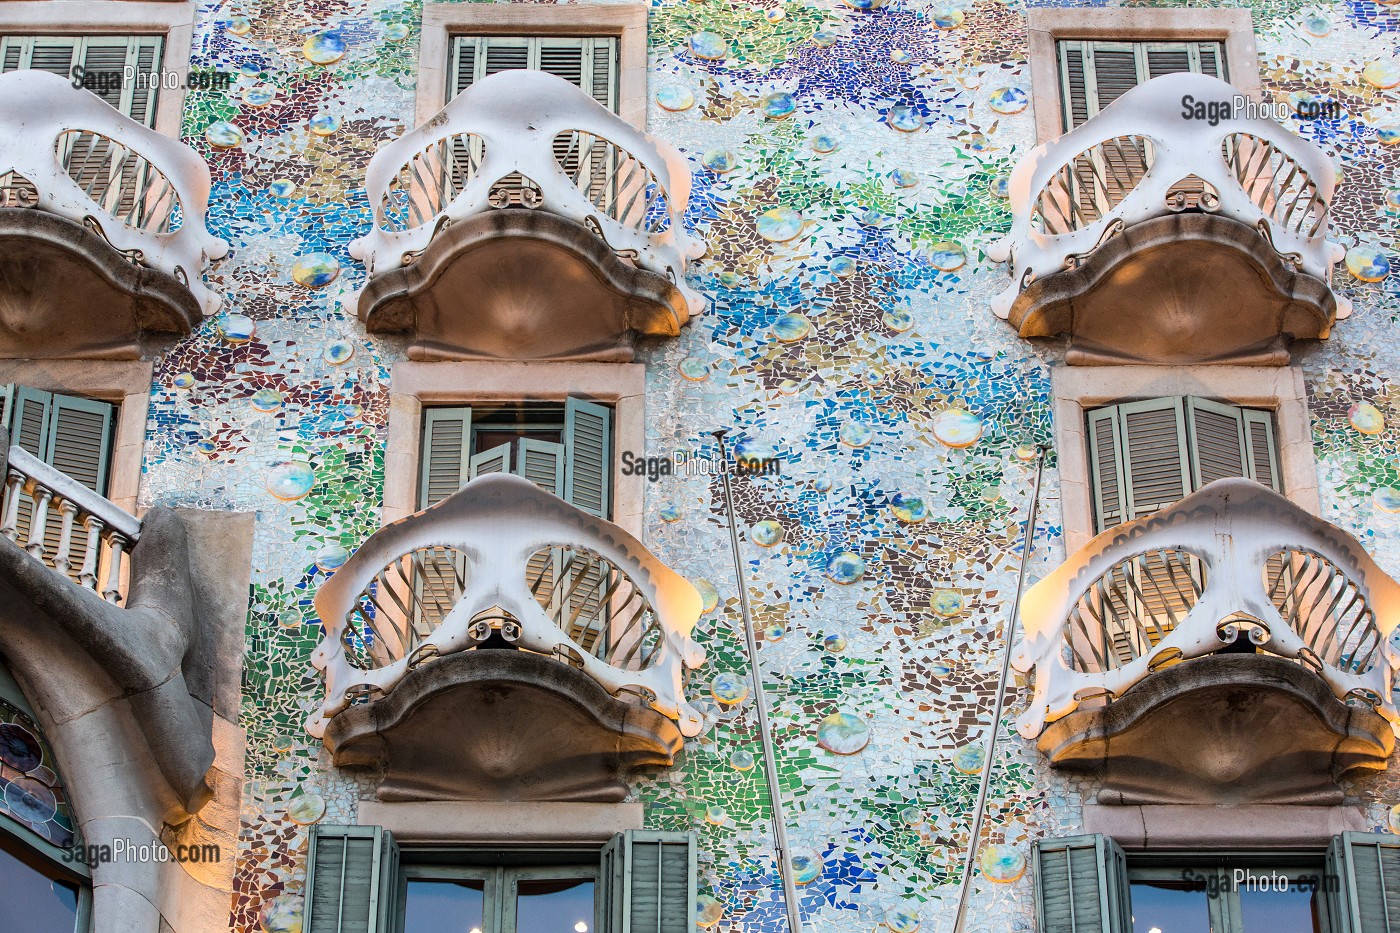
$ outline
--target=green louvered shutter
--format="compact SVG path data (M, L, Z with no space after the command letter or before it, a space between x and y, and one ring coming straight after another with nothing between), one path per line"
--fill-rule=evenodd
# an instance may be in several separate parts
M1185 421L1180 398L1162 398L1127 403L1117 406L1123 443L1123 459L1127 493L1125 520L1132 520L1154 512L1183 498L1192 489Z
M611 110L617 110L616 96L618 40L614 37L575 37L553 36L523 37L486 36L455 36L449 70L449 96L455 96L483 78L502 71L519 69L542 70L560 77L579 87Z
M1117 407L1092 410L1087 413L1089 456L1095 514L1096 530L1100 532L1124 522L1125 494L1122 457L1122 444Z
M1328 852L1326 878L1337 882L1328 885L1328 902L1332 933L1392 933L1400 928L1400 838L1394 835L1347 832L1333 838Z
M1276 440L1272 413L1255 409L1243 409L1242 413L1250 478L1278 492L1282 492Z
M599 913L601 933L693 933L696 898L697 853L693 833L629 830L613 837L603 849L600 877L600 898Z
M0 36L0 65L4 72L30 69L47 71L70 79L75 65L80 63L87 71L124 73L127 67L146 74L158 69L161 62L162 37L156 36ZM93 92L129 117L149 127L154 127L157 89L152 82L122 81L103 91Z
M612 412L609 408L576 398L569 398L566 403L564 438L566 471L563 497L580 508L602 518L609 518L611 505L612 439Z
M393 933L396 921L399 852L392 834L377 826L316 825L311 829L307 867L307 892L304 915L306 933Z
M1126 861L1123 850L1111 839L1101 834L1039 840L1034 847L1033 862L1038 933L1132 933Z
M469 478L474 479L479 476L491 473L512 472L511 468L512 458L512 444L502 444L498 446L471 456L469 462Z
M1142 42L1063 40L1058 43L1059 64L1064 127L1067 131L1081 125L1136 85L1166 74L1184 72L1202 73L1228 80L1223 45L1218 42Z
M521 438L518 443L517 458L514 471L520 475L557 496L563 497L564 492L565 454L565 445L527 438Z
M1249 476L1242 411L1239 407L1189 397L1185 399L1187 433L1192 470L1192 489L1199 489L1213 481L1228 477Z
M470 407L428 408L425 413L420 461L420 508L426 508L456 492L469 480L469 458L472 412Z

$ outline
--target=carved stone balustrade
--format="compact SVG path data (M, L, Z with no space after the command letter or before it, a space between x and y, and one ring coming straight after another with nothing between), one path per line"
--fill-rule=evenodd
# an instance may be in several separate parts
M186 334L219 308L220 300L201 280L212 261L224 257L229 246L204 227L211 181L208 166L194 150L135 121L58 75L37 71L18 71L0 75L0 354L13 357L65 357L138 358L150 340Z
M1391 689L1400 655L1389 638L1400 619L1400 586L1380 569L1355 539L1251 480L1224 478L1161 511L1103 532L1027 592L1021 605L1026 635L1012 662L1020 672L1034 672L1033 699L1018 719L1021 736L1035 740L1056 767L1099 772L1105 779L1099 802L1148 803L1339 803L1341 776L1356 770L1383 769L1394 744L1395 706Z
M703 663L705 653L690 636L702 608L697 590L618 527L576 508L518 475L492 474L477 478L443 501L379 530L321 587L314 600L326 634L313 656L314 667L325 672L326 696L307 729L323 739L339 765L373 765L385 774L377 792L380 799L497 799L622 800L626 774L641 767L670 765L686 737L700 733L702 716L685 701L682 673Z
M631 360L636 336L674 336L705 303L685 279L688 262L704 253L703 241L686 233L682 220L690 189L689 165L677 151L640 133L569 82L541 71L506 71L474 84L428 121L383 147L370 162L366 184L375 226L349 250L369 268L368 282L358 298L359 316L371 332L409 334L411 357L426 359L566 359Z
M1168 364L1218 362L1282 365L1288 361L1290 340L1326 338L1336 320L1350 314L1349 304L1330 290L1331 267L1345 255L1342 246L1325 238L1336 172L1320 148L1262 115L1229 84L1204 74L1163 75L1132 89L1077 128L1032 150L1016 167L1010 179L1012 230L988 252L994 260L1010 262L1011 283L993 300L994 311L1027 338L1070 334L1070 364L1129 362ZM1216 122L1194 116L1213 113Z

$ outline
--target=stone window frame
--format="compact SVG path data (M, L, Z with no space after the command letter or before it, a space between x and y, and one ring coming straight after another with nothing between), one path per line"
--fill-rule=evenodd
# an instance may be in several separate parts
M162 88L157 95L155 130L173 139L180 139L191 51L195 3L164 0L125 0L97 3L72 0L8 0L0 5L0 33L14 35L88 35L161 34L163 38L160 69L178 74L178 88Z
M396 841L410 845L504 845L541 847L553 845L600 847L620 831L643 828L644 809L640 802L504 801L418 801L384 802L369 797L359 801L356 824L380 826L393 833Z
M56 360L22 360L0 359L0 383L15 383L44 391L85 397L117 406L107 496L109 501L130 514L137 515L147 421L150 409L154 364L147 361Z
M645 448L645 408L646 366L638 363L474 361L404 361L392 366L382 516L383 526L418 512L423 408L431 406L469 405L509 402L562 402L572 395L613 407L614 443L612 522L642 541L645 494L642 477L624 477L620 470L622 451L642 452Z
M1231 84L1247 97L1262 102L1263 95L1255 37L1250 11L1239 9L1172 9L1040 8L1027 12L1030 77L1037 145L1063 136L1062 101L1056 45L1059 40L1140 41L1218 41L1224 44L1226 66Z
M1055 445L1059 464L1062 516L1067 554L1079 550L1094 537L1092 478L1090 473L1085 416L1088 409L1125 401L1173 396L1194 396L1273 411L1281 483L1286 498L1314 515L1320 514L1320 501L1305 383L1301 367L1262 367L1215 365L1170 367L1130 365L1098 367L1057 367L1051 372Z
M618 115L636 128L645 131L647 99L647 27L649 6L637 3L548 5L499 3L424 2L414 125L423 125L447 103L447 83L451 38L458 35L607 36L618 38Z

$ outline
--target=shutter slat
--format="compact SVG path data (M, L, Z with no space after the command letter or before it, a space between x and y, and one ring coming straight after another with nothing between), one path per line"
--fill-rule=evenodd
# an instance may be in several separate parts
M1037 930L1041 933L1132 933L1132 923L1129 911L1126 860L1120 846L1100 834L1067 838L1039 840L1034 847L1033 862L1036 884Z
M1242 412L1246 437L1246 446L1249 459L1249 476L1256 481L1273 489L1277 492L1282 492L1278 466L1272 412L1246 409Z
M1347 832L1334 838L1328 850L1327 877L1338 882L1327 886L1329 909L1335 933L1387 933L1400 928L1400 839L1393 835Z
M600 933L692 933L694 926L697 858L695 836L691 833L629 830L616 836L604 847L600 877Z
M1183 413L1180 398L1163 398L1122 404L1118 408L1125 452L1124 474L1128 505L1127 518L1132 519L1148 514L1185 496L1190 484Z
M1124 505L1121 442L1116 408L1088 412L1090 447L1091 480L1093 484L1096 528L1100 532L1122 522Z
M481 475L502 472L511 472L511 445L506 443L471 456L469 462L469 478L474 479Z
M1189 397L1186 402L1188 416L1187 423L1193 462L1193 488L1199 488L1220 478L1247 476L1247 470L1242 416L1240 408Z

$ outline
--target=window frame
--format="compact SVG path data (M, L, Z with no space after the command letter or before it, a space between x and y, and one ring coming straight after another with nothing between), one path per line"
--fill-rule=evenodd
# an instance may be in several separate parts
M392 367L382 523L387 525L418 511L424 409L460 405L488 405L518 402L564 403L570 395L613 408L613 434L611 522L642 540L645 493L643 477L625 477L621 472L622 451L642 452L645 448L645 414L646 364L635 363L462 361L396 362Z
M1212 929L1225 933L1253 933L1243 928L1243 916L1239 906L1238 889L1226 884L1233 869L1246 868L1257 873L1274 872L1289 875L1291 883L1297 876L1310 876L1322 882L1327 873L1327 856L1324 850L1268 850L1168 851L1138 850L1127 852L1126 870L1131 910L1133 882L1158 876L1161 880L1183 880L1182 875L1189 869L1203 876L1216 873L1219 881L1219 896L1207 896ZM1324 895L1322 915L1323 933L1337 933L1325 899L1326 888L1318 888Z
M1180 395L1220 400L1238 406L1273 411L1280 485L1286 498L1312 514L1320 514L1317 472L1302 368L1213 365L1170 367L1136 365L1093 367L1055 367L1052 372L1054 434L1060 475L1062 516L1067 551L1074 553L1095 537L1094 483L1090 467L1086 421L1088 410L1132 400Z
M459 36L521 36L616 37L618 41L617 68L617 115L641 131L646 128L647 44L648 5L634 3L557 5L425 2L423 12L415 118L415 125L423 125L447 103L447 81L452 69L452 38Z
M483 923L485 927L509 931L514 920L514 906L508 895L511 880L527 880L532 876L539 878L590 879L594 884L593 930L601 930L602 900L597 896L602 874L602 847L492 849L455 846L423 846L405 845L400 847L395 899L397 910L391 933L406 933L409 882L415 880L483 880Z
M1027 11L1027 20L1032 98L1037 144L1062 137L1065 102L1061 92L1058 42L1066 40L1141 42L1214 41L1223 43L1226 72L1232 84L1250 99L1263 100L1257 49L1250 11L1239 9L1151 9L1044 8Z
M163 2L159 0L126 0L96 3L73 0L9 0L0 6L0 35L27 36L61 35L86 36L159 35L163 41L157 69L175 73L179 77L176 89L162 88L156 96L154 130L177 141L180 137L192 43L195 4Z

